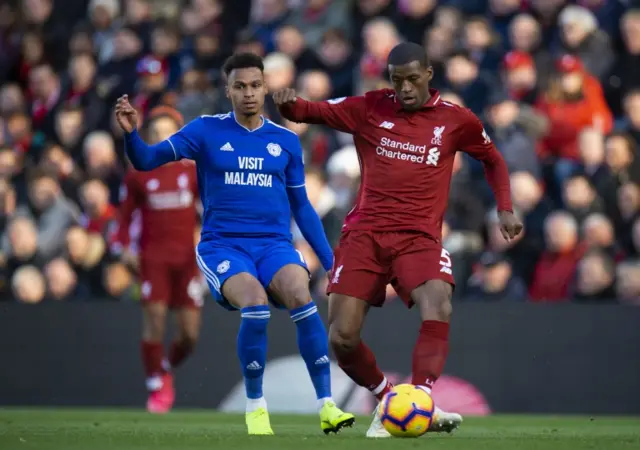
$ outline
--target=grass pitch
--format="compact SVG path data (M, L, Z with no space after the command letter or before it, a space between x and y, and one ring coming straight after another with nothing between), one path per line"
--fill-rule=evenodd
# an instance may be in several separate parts
M393 439L373 440L364 438L364 433L370 421L370 417L359 417L355 427L344 431L338 435L324 436L320 430L318 418L314 416L296 416L272 415L271 420L276 435L268 437L247 437L243 416L200 411L178 411L165 416L154 416L134 410L48 409L0 409L0 450L180 450L221 449L228 450L334 450L418 449L473 450L580 450L584 449L605 450L640 449L640 418L516 416L494 416L486 418L468 418L457 432L451 435L430 435L417 439Z

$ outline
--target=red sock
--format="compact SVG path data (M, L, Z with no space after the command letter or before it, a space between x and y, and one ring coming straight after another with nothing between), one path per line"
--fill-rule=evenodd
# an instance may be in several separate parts
M164 352L163 345L161 342L143 341L142 340L141 345L142 360L147 378L159 375L163 372L162 363Z
M178 340L173 342L170 348L169 355L169 363L171 368L175 368L179 366L193 351L194 347L190 341Z
M448 345L449 323L429 320L422 323L416 345L413 352L412 373L412 384L416 385L425 386L430 389L441 374L443 370L448 352Z
M390 390L392 386L378 367L375 357L370 349L361 341L358 346L353 351L347 352L342 351L338 348L334 349L339 365L346 374L357 384L368 389L379 399L380 399Z

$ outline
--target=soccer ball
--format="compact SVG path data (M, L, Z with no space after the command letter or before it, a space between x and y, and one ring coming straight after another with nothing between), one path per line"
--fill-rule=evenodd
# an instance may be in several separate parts
M419 387L409 384L401 384L393 388L390 392L385 395L380 404L378 411L379 417L386 430L394 437L419 437L427 431L432 421L434 410L434 401L426 391Z

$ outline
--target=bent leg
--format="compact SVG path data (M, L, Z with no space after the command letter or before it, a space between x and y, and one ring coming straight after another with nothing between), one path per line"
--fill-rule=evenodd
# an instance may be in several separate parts
M147 380L147 389L150 391L156 391L162 387L161 375L163 374L163 361L164 357L163 338L165 333L165 329L167 312L167 305L161 302L148 302L143 305L143 322L142 331L141 354Z
M309 288L309 278L307 270L300 265L288 264L278 270L269 285L268 290L272 297L280 304L286 307L289 311L292 321L296 324L298 348L307 368L316 392L320 408L326 402L331 400L331 389L330 362L328 354L328 340L326 330L315 304L311 299Z
M333 293L329 296L329 322L330 326L329 339L339 365L346 374L357 384L370 390L380 400L392 387L378 366L375 357L370 349L361 339L361 331L367 313L370 307L365 301L354 297Z
M198 341L201 325L201 314L200 309L192 308L180 308L176 310L176 316L178 328L178 333L170 348L168 360L171 368L177 368L188 356L192 354Z

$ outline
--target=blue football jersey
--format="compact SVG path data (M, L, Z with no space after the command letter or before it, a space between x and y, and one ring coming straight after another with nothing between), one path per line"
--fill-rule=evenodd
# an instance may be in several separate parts
M291 239L291 211L286 187L302 188L305 182L302 150L299 139L295 133L264 118L261 126L252 131L239 124L233 113L211 116L201 116L186 125L168 139L178 159L186 158L196 161L199 189L204 211L203 217L202 240L206 241L218 237L248 236L262 237L279 236Z

